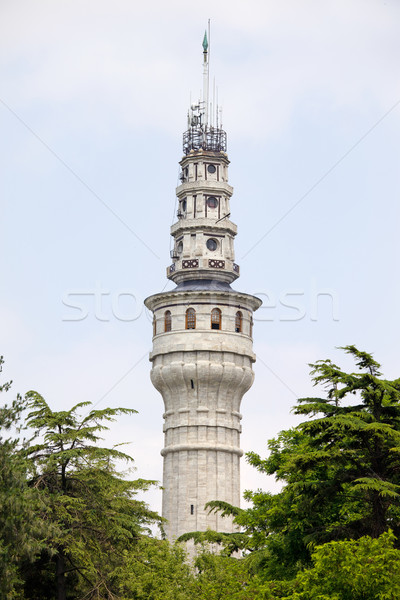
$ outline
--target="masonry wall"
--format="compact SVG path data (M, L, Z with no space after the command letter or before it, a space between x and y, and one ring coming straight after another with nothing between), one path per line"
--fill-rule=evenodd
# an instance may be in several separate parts
M207 502L213 500L222 500L235 505L240 505L240 477L239 460L242 453L240 446L241 419L240 406L242 397L252 384L253 374L250 357L228 352L197 351L193 352L173 352L157 356L154 360L152 372L152 382L163 395L165 406L164 447L161 453L164 457L163 498L163 516L168 519L167 536L171 540L186 532L210 528L228 532L233 531L232 521L214 514L208 515L204 507Z
M164 458L163 493L163 515L168 521L166 528L167 538L172 540L189 531L212 529L223 532L233 532L232 520L205 510L205 503L214 500L222 500L238 506L240 502L240 458L242 454L240 447L241 419L240 409L242 397L252 384L254 377L252 367L255 357L252 349L251 326L254 299L250 296L230 291L217 293L201 292L169 292L152 297L148 302L155 315L153 350L150 357L153 364L151 375L152 382L162 395L164 403L164 447L161 452ZM185 314L188 307L196 310L196 329L186 329ZM211 328L211 312L214 307L221 309L221 326L218 331ZM235 316L239 309L243 317L240 331L236 330ZM170 331L165 330L165 313L167 309L171 314Z

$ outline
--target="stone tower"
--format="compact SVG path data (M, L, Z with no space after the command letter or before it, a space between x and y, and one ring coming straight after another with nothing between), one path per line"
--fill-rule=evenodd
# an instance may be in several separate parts
M167 269L167 277L177 285L173 290L153 295L145 300L145 304L153 313L153 349L150 355L152 383L162 395L165 407L164 426L165 443L161 453L164 459L162 515L167 519L166 534L170 541L189 531L203 531L209 528L223 532L233 532L232 520L208 513L204 506L210 500L222 500L238 506L240 502L240 445L241 421L240 406L243 395L251 387L254 377L252 367L255 357L252 348L253 312L262 304L258 298L232 289L230 284L239 277L239 268L234 259L234 243L237 227L230 219L230 201L233 191L228 182L228 158L226 152L226 134L223 130L218 109L211 110L208 98L208 42L205 34L203 42L203 99L189 109L187 130L183 136L183 157L181 161L180 185L176 189L178 204L177 221L170 227L175 246L171 252L172 263Z

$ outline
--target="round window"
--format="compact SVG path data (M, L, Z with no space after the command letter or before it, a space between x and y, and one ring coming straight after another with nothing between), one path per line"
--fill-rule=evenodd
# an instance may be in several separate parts
M210 208L215 208L218 206L218 202L217 198L211 196L207 198L207 206Z
M207 240L206 244L207 248L211 251L215 251L217 249L217 245L218 245L216 240L211 238Z
M207 169L209 173L215 173L216 171L216 167L214 165L210 164L211 165L208 165Z
M185 213L186 212L187 206L187 202L185 198L182 202L182 209Z

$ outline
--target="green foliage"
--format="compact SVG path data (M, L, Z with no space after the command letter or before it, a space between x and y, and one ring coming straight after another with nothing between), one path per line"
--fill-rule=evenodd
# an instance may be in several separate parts
M38 493L27 485L26 476L26 464L18 452L18 448L26 443L17 437L22 428L21 416L25 407L25 403L19 395L10 404L0 407L0 533L0 584L1 596L4 600L23 599L23 581L20 571L19 566L22 561L28 562L34 560L44 546L43 539L51 529L37 517L37 512L44 507ZM9 391L12 382L6 382L0 386L0 391ZM2 372L3 358L1 355L0 360L0 373Z
M186 600L190 597L188 593L193 581L193 574L189 565L186 561L186 554L182 546L169 544L166 540L159 540L146 537L141 537L135 546L129 550L124 551L123 562L115 571L115 576L117 583L118 592L124 599L147 600Z
M278 592L287 592L289 588L278 583L264 583L250 570L248 560L224 556L216 553L214 542L197 542L195 560L185 562L185 553L180 545L171 545L167 542L142 537L132 552L126 553L125 561L117 573L120 583L119 591L123 600L227 600L274 600L281 597Z
M71 597L106 598L118 598L113 584L115 571L123 560L125 552L134 546L140 536L147 531L149 526L161 520L157 514L149 510L144 502L134 499L139 490L145 490L156 482L141 480L126 480L117 472L116 460L133 461L129 456L116 448L106 448L98 445L100 438L99 433L107 428L106 423L114 420L117 415L135 413L133 409L111 408L90 411L83 417L79 417L78 411L91 403L80 403L67 411L54 412L37 392L30 392L26 395L29 411L26 424L35 431L35 442L25 449L24 455L29 464L30 482L44 500L44 509L40 515L44 521L54 524L53 534L46 539L49 558L54 554L58 594L58 598L66 598L68 590L74 589ZM48 564L44 560L43 569L48 573Z
M281 493L271 496L259 492L246 494L256 505L261 503L265 509L262 527L270 535L264 539L269 569L276 573L280 565L292 576L297 569L307 565L310 559L310 552L315 544L337 539L356 538L365 535L375 538L392 527L397 538L400 533L400 472L398 454L400 446L400 380L389 381L381 378L380 365L367 353L358 351L354 346L346 346L343 350L353 356L361 373L346 373L329 360L319 361L311 366L314 384L324 385L327 392L327 398L302 398L294 412L311 417L296 428L283 432L269 443L270 456L265 460L253 453L248 454L248 461L262 472L274 475L285 484Z
M228 557L215 552L215 546L204 542L198 551L194 564L195 568L195 575L188 599L193 600L224 600L228 598L236 600L276 600L286 597L293 587L292 582L272 580L266 581L254 570L251 555L243 558Z
M294 587L296 591L291 595L286 600L398 600L400 596L400 551L394 548L395 538L392 532L386 532L376 539L367 536L356 540L333 542L317 547L312 555L313 567L302 572L297 577Z
M282 432L268 444L270 453L266 460L251 452L246 457L262 473L273 475L284 484L280 494L271 494L260 490L244 492L252 506L243 510L221 501L209 502L208 509L233 518L240 531L229 534L210 531L185 534L180 541L193 541L197 552L194 564L187 560L183 547L149 537L149 527L162 521L136 495L156 482L129 479L116 468L122 460L129 465L133 460L119 448L102 448L100 435L118 415L136 412L129 409L86 410L90 403L81 403L65 411L54 412L37 392L29 392L23 399L18 396L11 405L0 408L0 528L0 591L5 600L161 600L344 600L394 600L400 597L400 554L398 538L400 534L400 380L389 381L382 378L379 364L368 354L348 345L343 349L354 357L359 373L346 373L327 359L311 365L314 383L326 387L326 398L302 398L294 411L308 418L297 427ZM30 441L18 438L26 425L35 433ZM10 383L0 385L0 391L8 391ZM30 411L25 421L24 410Z
M221 554L228 557L237 552L245 546L248 538L247 534L238 532L230 533L217 532L213 530L207 530L203 532L189 532L179 537L177 541L180 542L194 541L195 546L203 544L210 544L215 546Z
M314 384L325 386L326 398L316 397L299 399L295 412L308 418L296 427L281 433L268 443L270 455L265 459L254 453L248 453L247 460L260 471L275 477L284 484L279 494L266 493L260 490L245 492L245 496L253 505L244 511L219 502L210 504L210 508L234 516L234 521L242 530L242 540L236 537L237 545L247 551L252 569L266 581L293 579L299 571L310 566L312 550L316 545L336 540L356 539L365 535L375 539L391 527L397 539L400 534L400 380L389 381L381 377L379 363L370 355L352 346L345 346L344 351L354 357L359 372L347 373L329 360L319 361L311 365ZM229 542L221 538L220 542L229 550Z
M227 598L234 600L250 600L254 598L255 589L251 582L251 578L246 561L242 559L233 558L219 555L215 553L215 547L203 544L201 551L198 554L194 563L197 573L191 592L193 600L201 600L207 598L207 600L224 600Z

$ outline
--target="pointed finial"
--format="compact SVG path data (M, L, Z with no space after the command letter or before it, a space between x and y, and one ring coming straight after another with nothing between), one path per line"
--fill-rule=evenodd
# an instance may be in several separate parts
M207 31L205 31L205 32L202 44L204 53L206 53L208 49L208 42L207 35Z

